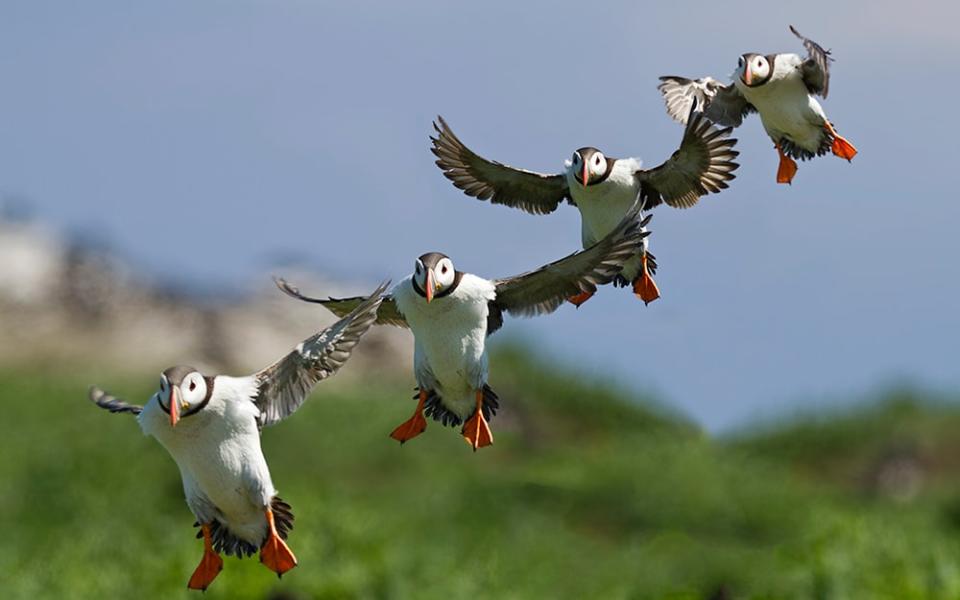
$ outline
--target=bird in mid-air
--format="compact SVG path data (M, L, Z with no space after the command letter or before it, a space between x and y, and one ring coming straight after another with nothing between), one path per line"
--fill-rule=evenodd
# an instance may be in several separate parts
M440 116L434 126L437 136L431 137L436 163L455 186L470 196L540 215L554 212L564 199L580 211L582 247L587 248L606 235L619 223L639 194L645 211L664 202L674 207L687 208L696 204L700 196L725 189L739 165L732 160L739 154L733 148L737 140L728 137L731 129L718 129L689 107L691 115L679 147L665 163L651 169L644 169L638 158L614 158L593 147L579 148L565 164L564 172L557 174L543 174L516 168L481 157L465 146ZM658 266L645 241L636 256L630 259L613 282L618 287L631 286L634 293L647 304L661 296L653 277ZM584 292L568 299L578 306L590 298L593 292Z
M498 398L488 384L488 362L485 339L502 326L504 312L522 316L532 316L552 313L571 296L595 291L597 285L608 283L619 273L626 262L637 254L647 233L641 227L647 223L638 221L639 202L635 200L634 206L608 234L586 249L519 276L490 280L456 270L450 257L438 252L425 253L416 260L414 273L400 281L382 301L376 323L410 327L415 339L414 371L418 389L415 414L389 435L403 444L426 430L426 416L450 426L462 425L461 434L474 450L492 444L493 438L488 421L499 407ZM369 300L365 297L317 299L305 295L280 278L276 283L280 289L297 299L321 304L338 315L347 314Z
M386 287L386 282L331 327L309 337L277 362L256 373L244 377L208 376L189 366L174 366L162 372L159 389L143 406L127 403L93 386L90 391L91 400L108 411L135 414L144 433L155 437L178 463L187 503L197 520L204 543L204 554L187 587L204 591L223 568L221 553L241 557L260 552L260 561L280 576L297 565L297 560L285 541L294 521L290 506L278 496L260 445L261 429L287 418L301 406L314 386L337 371L349 358L355 345L374 322Z
M857 154L857 149L837 132L815 96L828 97L830 79L829 64L833 59L830 52L800 34L790 25L790 29L801 41L808 54L805 58L793 53L769 54L746 53L740 56L731 84L725 85L710 77L695 79L673 76L663 76L658 87L663 94L669 115L681 123L685 122L692 103L698 102L707 117L718 124L737 127L750 112L758 112L764 128L774 143L779 156L776 181L790 184L798 169L794 159L807 160L830 152L849 161Z

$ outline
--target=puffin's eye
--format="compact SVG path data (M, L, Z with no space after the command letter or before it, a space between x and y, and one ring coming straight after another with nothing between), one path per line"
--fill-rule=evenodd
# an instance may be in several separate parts
M594 161L597 166L599 166L601 162L601 160L599 156L597 156Z
M442 273L445 274L447 273L447 269L448 270L446 265L444 265L441 270Z
M196 385L195 381L191 381L189 388L189 391L194 391L196 387Z

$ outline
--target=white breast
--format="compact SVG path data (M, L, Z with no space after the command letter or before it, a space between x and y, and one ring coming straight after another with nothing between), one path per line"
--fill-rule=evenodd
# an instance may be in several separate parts
M568 166L566 173L567 183L571 194L581 214L582 222L582 244L585 249L605 236L616 227L633 204L639 191L639 181L634 175L641 167L641 162L636 158L617 159L608 178L600 183L585 187L575 179L572 167Z
M803 81L800 67L802 60L798 55L784 54L776 57L774 74L767 83L754 87L746 87L738 77L733 82L744 96L758 111L765 129L775 142L786 136L795 144L807 150L815 153L821 144L824 124L826 119L824 111L814 96L809 93Z
M158 439L179 465L188 505L202 523L216 518L227 525L234 534L255 545L262 544L266 529L265 508L276 493L260 444L260 437L256 422L259 411L249 399L256 388L252 378L232 378L220 376L215 379L213 396L205 408L196 414L181 418L176 427L170 427L168 414L160 408L156 395L145 407L139 418L142 431Z
M414 291L409 277L399 283L392 292L399 310L404 316L415 336L415 373L418 384L425 389L435 389L447 407L463 417L470 415L475 407L475 391L487 382L487 358L485 350L487 319L489 312L488 303L496 297L493 282L465 273L456 290L448 296L436 298L429 304Z

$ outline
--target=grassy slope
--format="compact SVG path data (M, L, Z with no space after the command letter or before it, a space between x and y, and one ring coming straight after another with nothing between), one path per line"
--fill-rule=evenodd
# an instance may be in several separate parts
M385 435L414 408L408 382L376 388L327 385L292 419L264 432L264 445L277 485L298 516L290 542L302 565L279 581L255 560L230 558L207 598L343 598L744 597L757 598L954 598L960 596L960 545L957 541L958 506L946 473L907 502L895 502L868 486L857 485L888 439L902 440L904 413L916 416L907 428L928 449L950 449L948 419L960 425L960 417L944 408L925 410L904 403L828 421L812 421L732 441L712 441L681 420L627 401L619 392L546 372L517 352L502 354L494 366L494 383L503 400L504 411L493 421L497 444L474 455L454 431L432 423L425 434L401 449ZM159 445L141 435L132 418L101 412L84 401L86 380L0 375L5 417L0 421L0 585L5 597L186 597L185 582L200 556L175 466ZM111 384L132 399L148 395L152 380Z

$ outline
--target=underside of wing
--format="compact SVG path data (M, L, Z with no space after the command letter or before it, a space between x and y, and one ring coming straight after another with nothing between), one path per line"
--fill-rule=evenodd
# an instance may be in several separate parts
M717 192L728 187L728 182L736 177L733 172L740 166L733 160L740 154L734 149L737 139L729 137L731 127L720 129L710 123L702 113L697 112L695 102L691 111L680 147L665 163L648 171L640 170L637 175L641 182L641 188L646 210L664 202L676 208L687 208L696 204L700 196Z
M649 215L642 223L637 219L641 206L637 201L617 227L597 243L586 249L522 275L496 281L496 293L495 304L503 310L515 315L530 316L552 313L567 299L582 292L594 292L598 286L608 283L621 271L624 263L641 251L643 239L649 233L642 229L650 219Z
M807 58L801 66L804 82L811 93L818 94L826 98L829 91L829 63L833 61L830 51L824 49L817 43L803 36L791 24L790 31L800 39L808 54Z
M335 298L329 297L325 299L308 296L304 294L295 286L281 278L276 278L275 283L279 289L289 296L300 301L322 305L339 317L343 317L349 314L369 298L361 296L346 298ZM402 327L408 327L407 322L397 308L396 304L391 296L385 295L377 313L376 323L382 325L390 325Z
M347 361L360 339L377 320L377 313L388 283L384 283L345 316L329 327L309 337L277 362L256 374L258 389L254 402L260 410L260 426L271 425L287 417L299 408L317 383L338 371Z
M433 154L437 157L436 164L453 184L470 196L496 204L502 204L534 214L547 214L555 211L561 202L569 196L565 177L561 174L548 175L515 168L495 161L488 160L474 153L461 142L449 127L442 117L438 117L439 125L435 122L436 137L431 137Z

